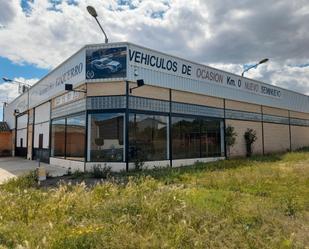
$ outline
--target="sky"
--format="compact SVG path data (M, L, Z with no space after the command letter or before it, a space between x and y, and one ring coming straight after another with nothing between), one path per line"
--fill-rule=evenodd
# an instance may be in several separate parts
M3 83L2 76L33 84L66 59L86 44L97 43L104 43L104 38L95 21L86 10L87 4L95 7L98 13L100 21L109 37L110 42L127 41L221 69L240 74L247 67L265 58L269 58L269 62L249 71L245 76L309 95L309 4L308 0L262 0L258 1L240 0L108 0L0 0L0 121L2 117L2 102L14 99L18 94L18 85Z

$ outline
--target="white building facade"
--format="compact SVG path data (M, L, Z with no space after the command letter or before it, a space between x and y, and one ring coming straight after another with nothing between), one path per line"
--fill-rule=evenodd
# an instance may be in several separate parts
M146 166L178 166L191 164L197 161L209 161L221 159L226 156L226 149L224 131L228 125L233 126L238 134L236 144L231 150L231 156L242 156L246 154L243 135L248 127L256 131L258 138L253 149L253 154L264 154L297 149L309 145L309 97L305 95L222 71L183 59L129 43L113 43L107 44L87 45L64 62L37 83L27 92L19 96L4 108L4 118L13 132L13 154L31 159L41 158L41 160L73 169L86 170L97 164L107 165L116 171L132 169L137 161L144 161ZM141 78L146 85L130 91ZM65 84L72 84L75 91L65 91Z

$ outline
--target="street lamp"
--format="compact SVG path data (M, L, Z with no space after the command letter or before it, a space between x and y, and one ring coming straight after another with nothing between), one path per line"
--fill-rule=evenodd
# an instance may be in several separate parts
M19 81L7 78L8 77L2 77L2 79L6 82L8 82L14 84L18 84L20 88L20 85L22 85L26 87L26 89L24 89L23 89L21 93L24 93L25 91L26 90L28 95L27 98L28 105L27 106L27 110L29 111L30 102L29 104L30 99L29 90L31 87L31 85L24 82Z
M65 84L65 91L67 91L80 92L87 93L87 90L74 90L73 88L73 84Z
M29 91L29 90L31 87L31 85L27 84L27 83L11 79L10 79L6 77L1 78L6 82L12 83L13 84L17 84L19 85L18 92L21 94L27 91L28 93Z
M0 103L2 103L2 121L4 121L4 109L7 105L8 104L8 100L4 101L1 101Z
M95 19L103 33L105 37L105 41L106 45L108 43L108 39L106 34L104 30L101 25L97 19L97 15L98 16L96 11L94 7L90 6L87 6L87 10L90 15L95 18Z
M15 83L24 85L29 88L31 87L31 85L24 82L19 81L7 78L8 77L2 77L3 81L8 82L15 84Z
M129 93L132 93L132 90L140 87L144 86L144 80L143 79L139 79L138 81L137 79L137 86L129 89Z
M245 72L249 71L250 69L255 68L259 65L265 63L270 59L266 58L262 60L256 64L249 67L242 72L242 77L243 77Z

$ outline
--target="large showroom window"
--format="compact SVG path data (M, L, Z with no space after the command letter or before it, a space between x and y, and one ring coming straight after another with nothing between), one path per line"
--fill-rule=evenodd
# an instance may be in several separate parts
M112 162L120 162L124 161L124 114L120 113L103 113L99 114L89 114L88 118L89 126L89 133L88 138L91 140L88 142L90 145L90 150L88 153L88 161L92 161L95 162L99 161Z
M173 159L196 158L218 156L220 156L221 152L221 148L220 121L197 118L172 117L172 151Z
M172 149L173 159L192 158L196 158L200 157L200 124L199 119L195 118L172 117Z
M57 157L74 160L79 160L83 161L85 152L85 115L79 115L77 116L72 116L65 118L52 120L51 135L51 157Z
M66 159L79 160L83 161L84 160L85 150L85 117L84 115L80 115L78 116L68 117L66 123Z
M129 115L129 160L132 161L139 159L145 161L164 160L168 159L168 116L162 116L147 114L137 114L133 113Z
M52 121L51 134L51 156L54 157L60 157L64 158L65 156L65 119L57 119L59 120L54 120Z
M221 138L220 131L221 133L220 126L220 121L214 120L201 119L201 157L211 157L220 156L221 154Z

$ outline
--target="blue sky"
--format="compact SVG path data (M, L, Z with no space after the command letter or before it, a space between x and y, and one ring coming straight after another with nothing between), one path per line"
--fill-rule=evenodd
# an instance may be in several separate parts
M21 64L17 64L6 58L0 56L0 85L4 83L2 77L6 77L10 79L21 78L25 79L25 82L27 82L27 79L41 78L48 73L47 69L40 68L34 65L28 64L27 63ZM7 100L8 96L9 95L1 94L0 101L0 102L5 101ZM2 105L0 105L0 120L2 120L3 112ZM14 86L17 88L18 86L19 85Z
M208 0L190 0L190 4L185 0L30 0L11 0L9 1L0 1L0 77L5 77L22 80L32 83L41 78L51 70L86 44L103 42L102 35L94 20L86 11L87 4L95 7L98 13L100 21L109 37L110 42L129 41L157 50L238 74L247 66L254 64L264 58L270 58L269 62L249 71L245 76L303 93L309 94L309 34L308 30L309 16L309 2L302 0L284 0L278 1L262 0L255 2L253 6L250 1ZM4 85L0 79L0 101L17 96L17 86ZM0 102L0 120L2 116L2 106Z
M11 79L16 78L22 77L26 79L29 78L29 79L34 78L40 78L47 74L49 70L47 69L37 67L37 66L25 63L23 64L17 64L6 58L0 56L0 65L1 84L2 82L2 77L13 78Z

